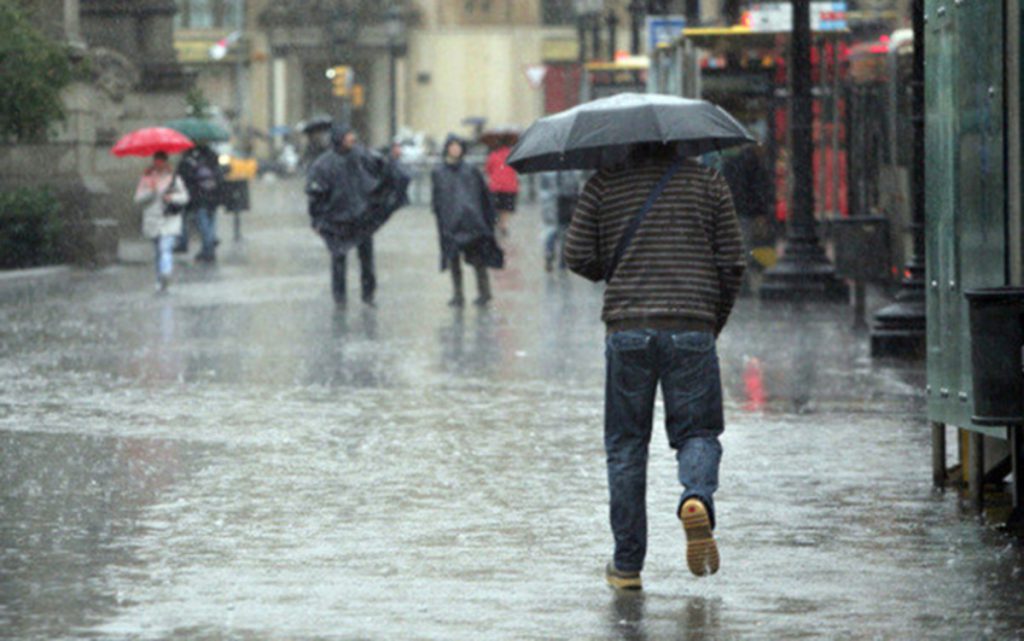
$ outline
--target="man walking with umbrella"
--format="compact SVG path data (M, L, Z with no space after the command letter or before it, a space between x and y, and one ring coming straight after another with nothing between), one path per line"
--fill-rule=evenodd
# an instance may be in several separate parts
M715 573L720 565L714 534L714 499L722 450L719 437L724 428L721 383L714 339L724 328L740 286L745 263L738 222L725 179L687 156L752 140L749 134L729 115L710 103L653 95L627 94L593 102L539 121L524 136L509 163L526 170L598 168L584 187L567 233L564 255L569 269L591 280L607 282L602 317L607 326L606 351L605 446L615 553L605 570L607 583L616 589L640 589L647 542L646 471L656 389L661 384L669 443L676 452L679 480L684 489L676 509L686 535L688 567L698 577ZM577 143L571 134L578 130L586 137ZM595 132L607 138L596 141Z

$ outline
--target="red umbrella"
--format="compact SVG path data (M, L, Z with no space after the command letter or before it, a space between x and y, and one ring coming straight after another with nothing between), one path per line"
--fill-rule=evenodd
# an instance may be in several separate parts
M187 150L195 146L189 138L172 129L163 127L150 127L137 130L121 138L111 150L112 154L119 157L130 156L137 156L148 157L160 151L170 154Z

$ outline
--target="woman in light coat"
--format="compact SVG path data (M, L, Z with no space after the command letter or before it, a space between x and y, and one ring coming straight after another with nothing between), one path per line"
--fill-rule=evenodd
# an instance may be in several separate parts
M176 242L182 231L182 212L189 199L189 195L183 181L173 170L168 162L168 155L162 151L153 155L153 163L145 172L140 180L135 193L134 202L143 206L142 219L143 235L147 238L153 240L156 251L157 286L159 291L166 291L169 285L173 267L173 250Z

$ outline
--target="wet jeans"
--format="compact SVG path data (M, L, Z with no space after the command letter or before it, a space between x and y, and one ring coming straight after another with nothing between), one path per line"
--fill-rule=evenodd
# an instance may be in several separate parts
M216 234L216 208L208 206L199 206L194 212L196 223L200 233L202 245L198 257L205 259L213 259L215 256L217 241Z
M178 239L178 236L172 236L162 235L154 239L155 253L155 262L157 277L169 277L173 269L173 250Z
M668 440L677 455L679 481L684 488L680 503L694 496L704 501L714 521L713 496L718 484L718 472L722 451L718 438L724 427L719 366L713 334L702 332L671 332L644 329L616 332L606 339L607 374L605 416L605 444L610 495L610 520L615 542L614 564L621 571L640 571L643 566L647 545L646 472L656 390L660 381L664 400Z
M556 258L560 268L565 268L563 249L568 225L558 224L549 226L545 231L544 245L545 257L548 262L553 265Z

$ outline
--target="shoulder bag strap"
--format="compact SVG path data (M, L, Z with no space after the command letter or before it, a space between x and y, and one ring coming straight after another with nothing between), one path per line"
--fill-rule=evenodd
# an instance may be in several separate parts
M679 170L683 166L684 157L678 157L666 171L649 195L643 206L631 221L618 243L605 275L605 283L610 282L625 252L643 221L671 179Z

